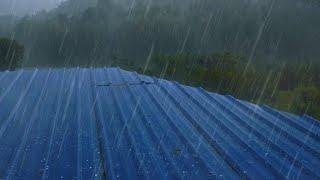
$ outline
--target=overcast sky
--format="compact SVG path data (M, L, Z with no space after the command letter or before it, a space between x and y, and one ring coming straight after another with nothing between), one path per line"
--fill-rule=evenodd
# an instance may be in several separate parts
M43 10L47 10L56 7L61 1L65 1L63 0L0 0L0 15L10 14L13 15L17 15L22 16L27 14L31 14L38 11Z

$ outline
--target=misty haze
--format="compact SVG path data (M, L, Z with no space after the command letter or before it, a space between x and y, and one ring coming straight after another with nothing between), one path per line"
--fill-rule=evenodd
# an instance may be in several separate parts
M21 16L33 14L40 11L46 11L54 8L58 6L63 0L1 0L0 3L0 15L10 15Z
M320 0L0 0L0 179L320 179Z

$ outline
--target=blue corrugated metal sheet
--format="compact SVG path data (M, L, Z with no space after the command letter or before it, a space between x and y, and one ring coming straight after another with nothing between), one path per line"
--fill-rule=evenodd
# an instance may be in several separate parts
M22 70L12 72L0 72L0 179L76 179L139 179L143 178L156 179L170 178L196 179L218 178L229 179L270 179L283 178L320 179L320 123L308 116L300 117L275 110L266 106L258 106L226 96L211 93L199 88L191 88L177 83L145 76L115 68L105 68L93 69L76 68L72 69Z

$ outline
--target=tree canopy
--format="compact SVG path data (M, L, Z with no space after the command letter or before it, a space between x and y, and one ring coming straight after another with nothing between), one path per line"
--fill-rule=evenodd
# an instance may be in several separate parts
M14 40L4 39L6 38L0 38L0 69L3 70L5 69L12 70L19 66L23 57L24 51L24 47Z

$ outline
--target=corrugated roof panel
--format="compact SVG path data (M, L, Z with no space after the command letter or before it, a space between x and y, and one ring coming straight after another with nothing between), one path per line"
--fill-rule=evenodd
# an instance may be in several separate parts
M259 106L230 97L208 92L200 88L193 88L176 83L114 68L74 68L72 69L48 69L22 70L11 72L0 72L0 179L70 179L74 178L85 179L139 179L143 178L156 179L170 178L187 179L201 179L214 178L237 179L245 178L252 179L303 178L320 179L320 151L320 123L309 116L298 116L278 111L267 106Z

